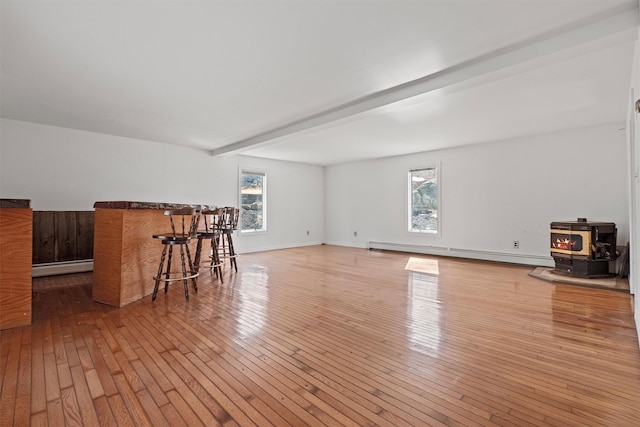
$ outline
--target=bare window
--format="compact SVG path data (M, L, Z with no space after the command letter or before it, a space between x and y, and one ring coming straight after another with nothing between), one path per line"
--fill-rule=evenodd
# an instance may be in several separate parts
M409 197L408 216L408 231L420 233L437 233L439 228L438 223L439 219L438 214L439 197L438 174L438 168L434 166L430 167L410 170L408 176Z
M240 232L262 232L267 230L266 225L266 174L263 172L259 172L242 170L241 174L240 193L240 203L241 207L240 214Z

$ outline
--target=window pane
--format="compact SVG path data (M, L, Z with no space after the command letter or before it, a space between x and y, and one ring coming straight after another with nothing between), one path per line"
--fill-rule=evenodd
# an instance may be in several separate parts
M264 197L265 191L265 175L262 173L255 173L243 172L241 180L241 218L240 231L265 231L266 227L264 215L265 202Z
M436 233L438 230L438 184L437 179L438 175L436 166L423 169L409 171L410 204L409 209L409 231L414 232L419 232Z

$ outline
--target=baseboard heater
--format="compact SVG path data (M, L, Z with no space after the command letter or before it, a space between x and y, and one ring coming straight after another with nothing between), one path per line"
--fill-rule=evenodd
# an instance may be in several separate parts
M32 265L32 277L41 277L57 275L77 273L93 271L93 259L79 261L61 262L38 264Z
M542 256L506 253L442 247L404 244L370 241L368 244L368 249L385 250L432 255L464 258L528 265L554 267L554 261L551 256Z

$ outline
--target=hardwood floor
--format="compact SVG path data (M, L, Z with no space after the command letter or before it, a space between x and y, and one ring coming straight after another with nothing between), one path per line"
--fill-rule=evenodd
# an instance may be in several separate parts
M150 296L119 309L91 302L91 273L34 280L33 325L1 331L0 371L1 377L0 426L215 426L355 425L368 426L484 425L623 426L640 425L640 358L629 294L550 283L529 277L530 267L328 246L318 246L241 255L236 274L226 268L224 285L207 274L200 276L198 293L185 302L181 283L175 283L152 304Z

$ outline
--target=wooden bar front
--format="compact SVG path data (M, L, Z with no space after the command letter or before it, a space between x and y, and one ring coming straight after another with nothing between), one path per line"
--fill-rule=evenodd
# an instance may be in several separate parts
M3 199L0 203L0 329L6 329L21 326L30 325L32 320L32 211L29 200Z
M153 239L152 235L162 233L170 229L168 217L163 215L164 209L175 209L183 207L210 208L209 206L137 202L96 202L94 222L94 265L92 298L95 301L118 307L128 304L151 294L155 284L153 278L157 271L163 246L158 239ZM172 271L179 271L180 255L173 254ZM192 256L195 257L195 240L191 246Z

